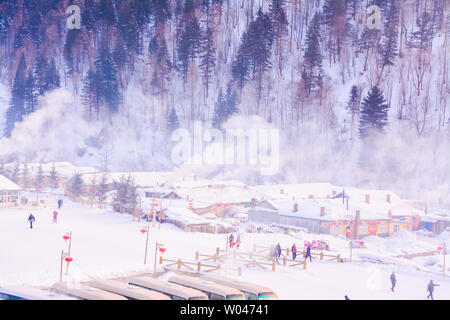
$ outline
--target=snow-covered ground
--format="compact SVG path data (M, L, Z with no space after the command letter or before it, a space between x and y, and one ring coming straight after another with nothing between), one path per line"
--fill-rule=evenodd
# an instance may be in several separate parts
M0 210L0 286L23 285L48 286L59 280L61 250L68 248L62 237L67 232L74 232L71 251L74 259L64 280L75 281L121 277L136 274L153 272L155 241L162 242L167 250L164 255L168 258L194 261L196 251L212 255L217 247L224 248L227 235L220 234L184 233L172 225L162 224L160 229L150 227L148 262L144 267L145 236L139 231L145 223L140 225L129 216L115 213L108 209L98 209L65 200L56 225L52 223L52 214L59 196L41 195L48 207L30 207ZM397 255L435 250L436 246L444 240L450 240L447 233L439 239L404 232L390 239L373 238L366 240L367 249L353 249L353 258L356 262L339 264L334 261L324 261L314 260L305 271L300 267L278 267L276 272L243 267L241 279L267 286L275 290L281 299L342 299L346 294L352 299L426 299L426 284L432 279L441 286L435 289L435 299L450 299L450 278L442 279L442 256L437 255L409 260L392 258ZM269 246L279 242L283 248L288 248L295 242L300 248L305 240L324 239L329 241L332 250L347 258L349 253L347 240L328 236L299 233L290 235L277 233L267 234L251 234L241 231L242 244L240 250L249 252L254 244ZM397 274L397 289L395 293L390 292L389 274L393 271ZM36 217L34 228L30 231L27 219L31 211ZM223 267L225 274L232 264L227 262ZM383 263L370 263L369 259L381 261ZM28 194L30 200L36 195Z

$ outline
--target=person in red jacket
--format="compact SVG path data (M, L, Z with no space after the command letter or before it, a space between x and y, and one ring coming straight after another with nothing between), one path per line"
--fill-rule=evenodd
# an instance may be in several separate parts
M58 213L56 210L54 210L53 215L53 223L57 223L57 219Z
M293 260L297 259L296 258L297 253L297 249L295 243L294 243L291 249L292 253Z

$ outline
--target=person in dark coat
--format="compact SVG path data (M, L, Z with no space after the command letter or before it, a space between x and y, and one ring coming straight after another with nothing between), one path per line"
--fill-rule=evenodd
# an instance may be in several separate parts
M393 271L390 277L391 282L392 286L391 289L393 293L394 291L394 289L396 285L396 277L394 272Z
M305 261L308 257L310 258L310 262L312 262L311 251L311 245L308 245L306 250L305 259Z
M57 200L59 201L57 202L58 204L58 209L62 209L61 208L63 204L63 200L61 198Z
M350 300L350 299L346 294L345 296L345 300Z
M232 242L234 242L234 237L232 233L229 238L229 245L231 249L233 247Z
M434 287L437 286L439 286L439 284L436 284L432 281L434 280L430 280L430 281L427 288L427 292L429 292L429 295L427 297L428 300L431 296L431 300L435 300L433 298Z
M292 253L293 260L295 260L297 255L297 249L295 243L294 243L291 249Z
M281 254L281 250L282 252L280 244L278 243L276 247L278 258L280 258Z
M30 213L28 220L28 221L30 224L30 229L34 228L33 227L33 223L35 222L35 218L33 214Z

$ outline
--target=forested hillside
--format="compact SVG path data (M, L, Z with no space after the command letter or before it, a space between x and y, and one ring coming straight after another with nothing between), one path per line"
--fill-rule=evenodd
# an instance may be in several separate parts
M278 175L266 177L238 167L211 171L225 178L240 178L252 183L267 181L300 182L315 181L393 189L404 196L420 198L432 204L444 205L450 192L450 138L449 75L448 71L450 18L449 0L160 0L0 0L0 97L1 161L50 161L63 160L96 166L100 169L133 170L172 170L170 159L170 133L178 127L191 128L195 120L218 129L231 124L246 129L253 123L281 129L281 167ZM81 29L68 30L66 9L74 4L81 8ZM376 29L367 28L367 7L374 4L381 8L381 27Z

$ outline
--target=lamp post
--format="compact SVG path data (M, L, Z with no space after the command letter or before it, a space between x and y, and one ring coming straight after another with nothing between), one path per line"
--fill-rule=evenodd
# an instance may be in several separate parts
M142 234L146 234L146 241L145 250L144 261L144 265L146 265L147 259L148 245L149 229L149 225L146 226L146 227L140 230L140 231Z
M155 251L154 268L154 276L156 279L156 267L157 257L157 253L158 249L162 252L160 253L164 253L166 250L163 246L163 244L161 243L156 242L155 247Z
M71 252L71 246L72 236L72 232L67 232L63 237L66 243L68 239L69 241L69 243L68 252L64 252L64 250L61 251L60 271L60 282L62 282L63 263L64 259L67 263L66 271L66 275L68 275L68 270L70 262L74 261L70 254Z

